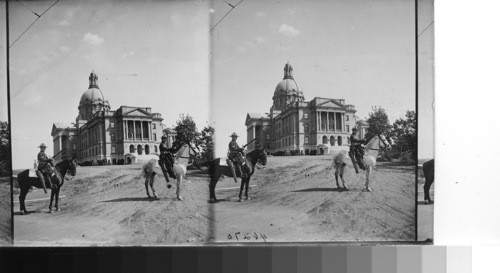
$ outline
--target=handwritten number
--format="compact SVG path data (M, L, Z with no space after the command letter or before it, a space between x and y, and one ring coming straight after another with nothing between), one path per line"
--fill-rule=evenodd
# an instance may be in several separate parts
M265 241L263 242L268 242L266 241L267 237L265 234L264 234L260 234L262 239Z
M242 233L240 232L236 232L235 235L236 238L239 242L238 234Z
M257 241L259 237L258 236L254 231L254 237Z
M228 234L228 239L231 240L232 238L231 234Z

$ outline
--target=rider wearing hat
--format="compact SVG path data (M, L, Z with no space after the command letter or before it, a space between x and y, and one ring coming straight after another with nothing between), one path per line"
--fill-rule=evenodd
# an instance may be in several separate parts
M173 173L172 169L174 162L173 153L175 153L175 149L171 148L168 148L167 143L167 136L163 136L161 137L162 141L159 147L160 151L160 160L159 162L161 167L167 170L168 174L171 178L175 178L175 174ZM168 178L166 177L166 178L168 182Z
M240 157L242 152L243 152L243 148L240 148L236 141L238 137L237 133L232 133L230 136L232 139L230 143L229 144L229 148L228 159L230 159L238 170L241 175L242 179L246 177L246 175L242 170L242 169L239 157ZM237 182L235 173L234 176L235 182Z
M357 126L352 129L352 133L350 137L350 144L351 142L350 148L349 155L350 153L351 158L355 158L358 164L361 169L365 170L365 167L362 160L364 153L361 144L365 143L364 142L363 140L359 139L357 135L358 130Z
M47 146L43 143L39 146L40 150L40 151L37 156L38 164L37 170L35 171L37 175L40 180L43 187L45 193L47 193L46 182L47 180L51 188L53 188L54 184L53 186L50 176L52 175L53 165L52 167L53 162L54 161L45 154L45 150Z

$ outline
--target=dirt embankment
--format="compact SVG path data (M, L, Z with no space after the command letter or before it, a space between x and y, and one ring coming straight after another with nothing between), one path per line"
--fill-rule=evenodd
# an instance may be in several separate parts
M61 199L59 205L61 211L48 214L49 194L45 195L41 189L28 193L26 206L31 213L27 215L19 215L18 194L15 195L15 245L195 245L205 243L208 234L207 181L208 175L191 172L181 186L182 201L175 201L175 186L168 190L162 174L156 175L155 188L160 200L148 200L144 185L144 179L141 175L141 165L137 165L86 167L78 167L76 176L65 182L60 193Z
M6 177L0 177L0 246L7 246L12 244L11 229L11 223L12 225L11 216L11 195L10 178Z
M257 185L249 190L251 201L238 202L238 189L230 189L236 186L232 179L226 178L217 185L218 198L224 201L213 205L216 230L216 241L261 242L265 239L250 236L242 240L243 235L264 235L266 240L276 242L301 241L410 241L415 239L415 179L413 167L399 166L389 163L378 163L377 170L372 172L371 181L372 192L364 192L365 173L356 174L349 161L344 177L351 191L337 191L333 169L329 169L332 159L330 155L321 156L269 157L266 169L256 171L250 184ZM237 241L234 235L240 231Z

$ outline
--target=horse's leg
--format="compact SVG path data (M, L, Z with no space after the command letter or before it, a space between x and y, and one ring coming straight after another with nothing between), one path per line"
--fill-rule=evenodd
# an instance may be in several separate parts
M49 213L50 213L54 212L52 210L52 205L54 200L55 194L55 190L53 189L51 189L50 196L51 194L50 198L49 209Z
M250 180L250 176L249 175L246 179L245 177L245 194L246 200L250 200L250 199L248 195L249 184Z
M239 196L239 200L241 203L242 199L242 194L245 183L245 179L243 177L241 180L240 187Z
M152 172L149 180L149 184L152 190L152 191L154 198L158 199L158 197L154 188L154 182L156 173L154 172Z
M213 170L214 173L212 174L209 186L209 201L212 203L217 203L218 201L215 194L215 188L217 183L220 178L221 175L220 170Z
M19 196L20 208L21 213L25 214L29 213L28 212L25 206L25 199L27 194L29 190L24 187L21 187L21 192Z
M59 198L60 188L62 187L58 186L57 187L55 191L55 205L56 211L60 211L58 204Z
M343 177L344 172L346 164L344 162L340 167L340 177L343 185L343 189L346 190L348 190L348 188L345 183L345 181Z
M339 171L339 165L337 164L335 164L335 178L337 187L339 190L340 186L338 180L339 173L340 169Z
M183 199L180 194L180 187L182 178L182 174L177 174L176 184L177 188L176 190L177 200L182 201Z
M430 197L430 188L432 184L433 181L432 180L428 180L426 179L424 186L424 199L428 205L429 204L433 202L432 201Z
M148 198L151 198L151 196L150 196L148 187L150 178L150 174L146 174L145 177L145 181L144 183L146 191Z
M372 189L370 187L370 181L369 179L372 168L372 167L373 166L369 165L367 166L366 167L366 176L365 189L368 191L372 191Z

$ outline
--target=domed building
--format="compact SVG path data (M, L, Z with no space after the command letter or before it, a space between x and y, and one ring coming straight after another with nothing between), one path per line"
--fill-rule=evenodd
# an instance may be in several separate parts
M98 76L93 71L89 77L89 87L81 96L78 108L79 112L75 123L71 125L60 123L53 123L52 134L54 145L54 159L59 159L75 155L79 163L96 164L105 164L132 163L141 158L145 159L158 153L164 127L162 123L163 119L160 113L152 113L150 107L121 106L115 110L111 110L110 104L105 94L98 86Z
M345 99L337 99L316 97L310 101L306 101L303 93L293 76L293 68L288 62L284 68L284 76L282 81L277 84L272 98L273 102L269 114L253 113L248 113L245 122L247 129L247 142L254 141L247 146L250 150L260 147L266 147L271 154L281 153L286 154L308 154L314 150L319 153L328 153L336 146L344 150L349 144L349 137L354 126L360 127L359 133L364 134L367 126L355 115L356 111L353 105L345 104Z

